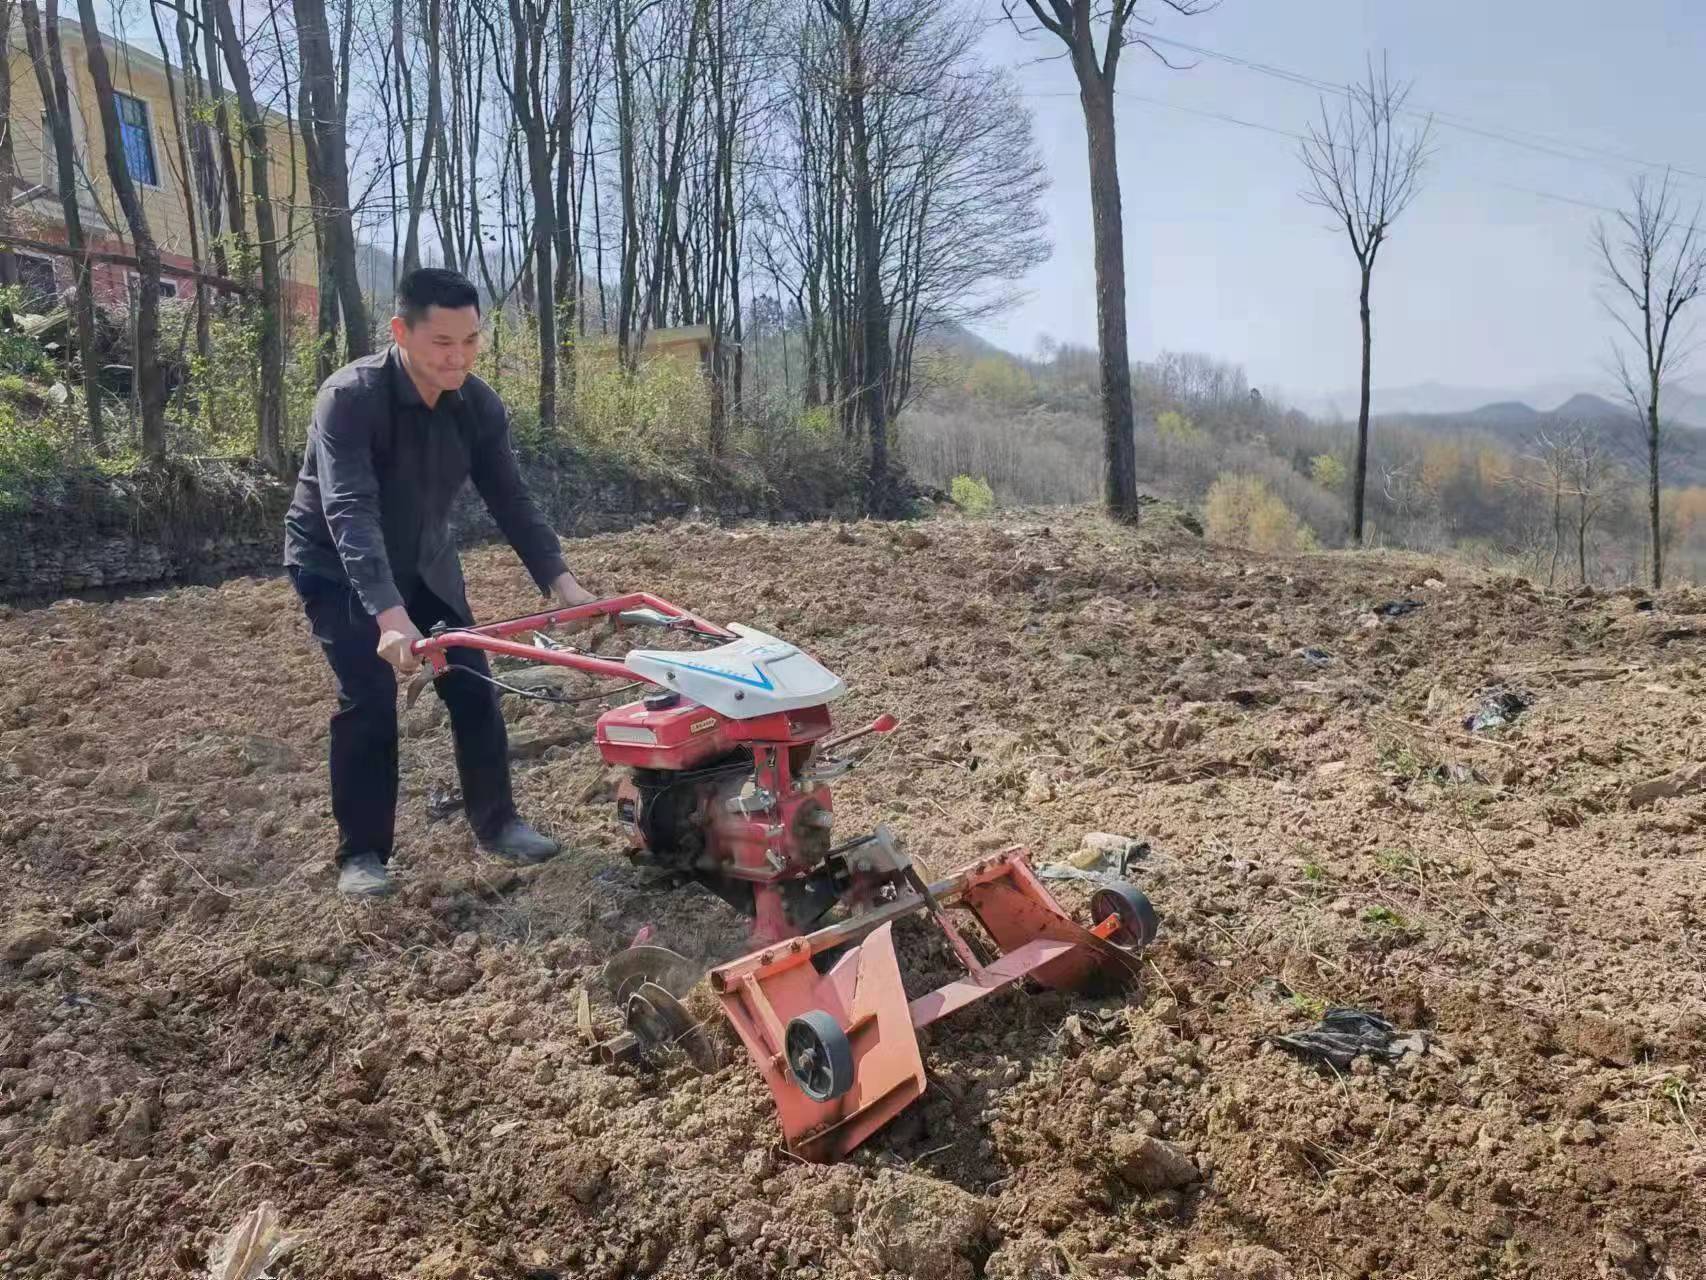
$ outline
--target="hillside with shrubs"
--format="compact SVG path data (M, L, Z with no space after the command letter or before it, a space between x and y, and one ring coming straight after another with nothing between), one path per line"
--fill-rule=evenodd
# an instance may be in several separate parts
M1618 419L1616 407L1597 401L1597 415L1533 414L1532 425L1490 424L1475 415L1374 419L1367 491L1371 545L1431 553L1456 552L1480 564L1523 573L1551 585L1585 582L1607 585L1641 579L1649 559L1641 468L1633 427ZM1346 547L1355 424L1315 419L1252 387L1241 367L1196 353L1167 353L1135 367L1137 474L1149 494L1200 510L1208 537L1267 552ZM1034 359L1001 352L962 350L939 358L927 393L901 428L901 454L919 479L946 487L959 474L985 481L996 502L1022 505L1095 502L1101 490L1096 354L1087 348L1047 345ZM1666 562L1688 579L1706 571L1706 484L1684 484L1664 493ZM1676 432L1678 452L1688 455L1706 435L1683 427Z

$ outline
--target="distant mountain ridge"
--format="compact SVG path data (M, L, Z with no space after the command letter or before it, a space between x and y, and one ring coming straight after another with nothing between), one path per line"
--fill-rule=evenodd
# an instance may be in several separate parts
M1598 395L1578 392L1549 410L1539 410L1521 401L1506 400L1485 404L1465 413L1394 413L1374 415L1376 423L1398 425L1444 436L1471 433L1491 438L1515 454L1533 453L1543 431L1556 441L1564 428L1586 427L1601 450L1635 474L1645 473L1646 460L1643 432L1629 407ZM1690 428L1670 406L1685 394L1673 391L1669 400L1660 399L1666 415L1677 426L1667 434L1662 464L1666 485L1706 486L1706 430Z
M1374 417L1442 416L1502 419L1522 416L1547 417L1563 414L1616 416L1629 413L1619 396L1607 389L1596 390L1577 383L1554 381L1518 388L1470 388L1432 382L1389 388L1374 388L1370 398ZM1682 382L1668 387L1661 398L1661 409L1667 418L1679 425L1706 429L1706 392ZM1354 419L1359 393L1350 391L1329 394L1291 396L1288 401L1313 417L1329 419Z

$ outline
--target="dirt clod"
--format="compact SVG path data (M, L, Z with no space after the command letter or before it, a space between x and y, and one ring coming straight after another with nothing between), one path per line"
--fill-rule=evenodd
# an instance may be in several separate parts
M1170 1280L1293 1280L1296 1273L1281 1255L1265 1246L1237 1246L1229 1249L1214 1251L1187 1259L1184 1265L1170 1273Z
M919 1175L883 1171L867 1189L860 1203L858 1241L868 1248L885 1269L923 1280L937 1276L968 1277L975 1275L974 1262L988 1254L984 1237L991 1213L988 1204L953 1185Z
M1147 1192L1157 1192L1187 1186L1199 1180L1201 1172L1190 1158L1167 1142L1142 1133L1120 1133L1109 1141L1109 1155L1115 1171L1129 1185Z
M0 954L6 961L16 964L27 960L58 945L57 937L53 929L40 925L13 925L0 939Z
M153 649L144 648L135 653L127 663L127 669L132 676L147 679L156 679L169 675L169 669L160 656Z
M1642 1036L1631 1027L1606 1016L1593 1014L1574 1014L1561 1021L1557 1035L1559 1044L1570 1052L1616 1066L1631 1067L1638 1059L1643 1047Z

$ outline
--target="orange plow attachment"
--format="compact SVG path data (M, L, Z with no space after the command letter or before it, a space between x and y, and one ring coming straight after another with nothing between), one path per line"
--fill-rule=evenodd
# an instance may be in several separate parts
M924 1093L926 1077L916 1031L963 1007L1028 979L1048 988L1074 988L1099 971L1135 985L1141 969L1135 948L1152 939L1156 925L1147 900L1131 889L1102 889L1091 902L1099 923L1088 929L1071 920L1033 872L1022 850L1014 849L971 865L927 888L914 875L914 889L894 901L808 935L778 943L710 971L712 988L771 1090L789 1151L809 1160L831 1161L844 1157ZM922 911L932 913L967 970L965 976L913 1000L907 998L892 937L893 920ZM949 907L971 911L1001 954L991 961L981 960L947 913ZM826 973L819 973L811 957L856 942Z

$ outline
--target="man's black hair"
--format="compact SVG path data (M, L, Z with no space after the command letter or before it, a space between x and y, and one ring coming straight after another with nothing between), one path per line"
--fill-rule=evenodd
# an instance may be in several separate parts
M457 309L472 306L479 310L479 294L473 283L461 274L447 269L426 267L414 270L403 277L398 286L397 297L397 313L410 328L424 318L430 306Z

